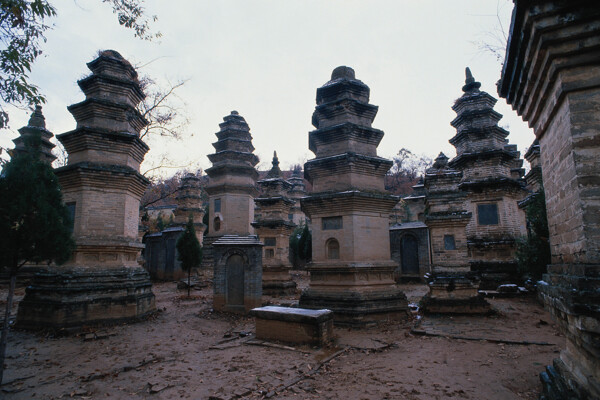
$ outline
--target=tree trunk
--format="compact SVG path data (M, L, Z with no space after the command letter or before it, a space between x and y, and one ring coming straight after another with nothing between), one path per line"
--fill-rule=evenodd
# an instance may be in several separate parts
M3 380L4 365L6 349L7 342L7 338L9 327L9 320L11 313L12 306L16 281L16 272L14 268L10 271L10 283L5 313L4 321L0 338L0 385Z
M188 299L190 296L190 291L191 289L190 282L191 268L189 268L188 271Z

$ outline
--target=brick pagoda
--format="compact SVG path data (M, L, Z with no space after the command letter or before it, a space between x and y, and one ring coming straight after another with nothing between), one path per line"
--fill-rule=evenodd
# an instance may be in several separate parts
M268 294L280 295L291 294L295 292L296 284L291 278L290 274L291 264L289 260L289 239L295 227L294 223L288 219L295 201L290 199L286 195L292 186L288 181L284 180L279 165L279 161L275 151L272 163L272 168L264 179L257 182L261 190L261 196L253 199L260 210L260 216L252 225L263 243L263 293Z
M189 173L182 178L176 197L177 206L174 212L174 224L184 227L187 223L191 215L193 219L196 235L201 245L203 242L203 234L206 228L202 222L205 212L202 206L202 190L200 184L200 180L196 175Z
M449 167L463 172L458 189L465 192L467 209L473 215L466 227L466 232L471 270L481 275L481 284L483 288L495 289L500 283L513 283L517 280L516 239L526 234L525 214L516 203L527 195L524 185L522 166L523 162L515 145L509 145L507 138L509 132L497 125L502 116L492 108L498 100L480 89L481 84L474 79L469 68L466 68L466 78L462 96L456 100L453 109L458 115L450 124L456 129L456 135L449 140L456 149L457 156L448 163Z
M384 187L384 176L393 162L377 156L377 148L385 132L370 127L379 107L369 104L369 87L357 79L352 68L343 66L335 69L329 81L317 90L317 104L311 121L317 129L309 133L309 149L317 156L305 164L305 176L312 185L314 192L301 200L302 209L312 221L312 261L309 265L310 285L301 295L300 307L318 309L326 308L333 311L337 323L362 324L383 319L405 317L407 310L406 296L395 284L393 273L396 265L390 258L388 216L399 198L386 193Z
M76 129L57 136L69 155L68 165L56 170L63 192L65 202L74 214L73 234L77 247L70 261L63 266L50 268L45 272L37 274L19 307L17 325L28 328L65 328L104 322L113 322L140 318L155 310L154 298L148 274L138 263L138 257L143 246L138 240L139 201L149 181L139 173L139 167L149 147L139 139L139 132L148 123L135 108L144 97L135 68L116 51L108 50L103 52L87 65L93 74L77 82L86 97L84 101L67 107L77 122Z
M20 136L14 139L13 141L15 145L14 152L16 154L26 152L28 152L29 143L25 143L35 138L41 139L40 154L41 159L50 164L57 158L52 154L52 150L55 146L50 140L53 136L52 132L46 129L45 118L42 112L42 106L37 105L29 120L27 125L19 129Z
M209 196L209 233L205 238L205 249L208 248L209 259L214 269L214 288L213 307L217 310L244 312L261 305L262 287L262 244L254 234L254 230L251 224L254 218L254 198L258 193L256 186L258 173L254 167L258 162L258 157L253 152L252 138L249 127L244 118L236 111L232 111L220 125L220 131L216 133L218 141L213 144L216 152L207 156L213 165L205 171L210 179L205 189Z

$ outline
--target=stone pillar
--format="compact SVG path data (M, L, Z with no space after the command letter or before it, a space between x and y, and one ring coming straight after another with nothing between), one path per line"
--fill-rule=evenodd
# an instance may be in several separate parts
M96 59L87 64L93 74L77 82L87 98L83 101L68 107L77 122L77 129L57 136L69 154L68 165L56 170L63 192L65 203L72 209L74 217L73 234L77 246L69 262L59 267L52 267L36 276L19 306L17 325L27 328L66 328L98 323L124 321L140 318L156 310L148 273L136 262L143 246L138 240L139 201L148 183L138 170L148 147L139 137L139 132L148 123L135 108L144 97L135 68L116 51L102 51Z
M305 164L305 176L313 187L313 193L301 200L302 209L312 221L312 262L309 266L310 286L301 294L300 307L318 309L327 308L333 311L336 323L363 324L383 319L405 317L407 310L406 295L395 285L394 276L395 263L390 259L389 226L389 213L399 199L385 192L384 177L393 162L377 156L376 149L383 136L383 131L370 127L379 107L369 104L369 87L355 78L354 70L348 67L338 67L332 72L331 80L317 90L317 105L311 121L317 129L309 133L309 149L317 156Z
M295 292L296 284L291 278L290 272L291 266L289 259L289 239L296 225L289 218L294 201L285 196L292 185L283 179L276 153L274 153L272 168L264 179L257 182L262 192L255 202L260 211L260 217L251 224L263 243L263 271L262 275L263 287L263 293L274 295L287 295Z
M566 335L567 343L559 358L541 376L547 398L599 399L600 395L600 269L600 50L600 8L597 1L516 0L505 62L498 88L500 94L534 130L540 146L541 164L546 200L552 258L552 262L539 288L539 295Z

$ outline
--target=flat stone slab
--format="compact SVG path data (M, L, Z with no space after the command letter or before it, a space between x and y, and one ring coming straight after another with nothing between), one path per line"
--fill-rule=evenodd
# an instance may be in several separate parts
M327 309L315 310L309 309L275 306L266 306L252 309L250 313L254 316L262 319L277 320L292 322L314 323L326 321L333 318L333 312Z

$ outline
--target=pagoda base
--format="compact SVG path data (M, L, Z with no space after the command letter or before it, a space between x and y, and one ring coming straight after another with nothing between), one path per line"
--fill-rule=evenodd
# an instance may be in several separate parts
M142 267L87 267L70 266L50 268L36 274L31 285L27 287L25 296L19 305L16 324L18 328L34 330L41 329L76 329L90 325L111 324L134 321L149 315L155 311L155 300L149 275Z
M478 291L479 285L471 279L465 276L457 275L455 276L449 275L435 277L433 281L429 283L429 293L422 298L421 307L426 313L457 314L489 314L492 310L491 306Z
M498 261L496 262L492 261L488 262L484 261L474 261L470 263L471 271L477 273L480 280L479 288L483 290L496 290L500 285L517 283L520 279L517 269L517 261L505 261L507 262Z
M408 303L405 294L396 286L393 275L396 264L392 262L381 262L379 263L356 263L348 264L342 263L330 264L312 263L308 268L311 277L309 287L303 291L299 303L300 308L317 309L328 309L334 312L334 322L338 325L362 326L388 320L404 320L408 318Z
M285 296L295 294L297 285L292 279L290 273L290 267L282 266L277 267L273 266L263 266L262 285L263 295L280 296Z
M548 367L540 376L543 386L544 394L547 399L600 399L600 312L600 264L552 264L547 267L547 273L543 277L544 284L538 285L538 296L559 326L559 328L566 337L566 345L560 354L560 358L554 360L553 367Z

